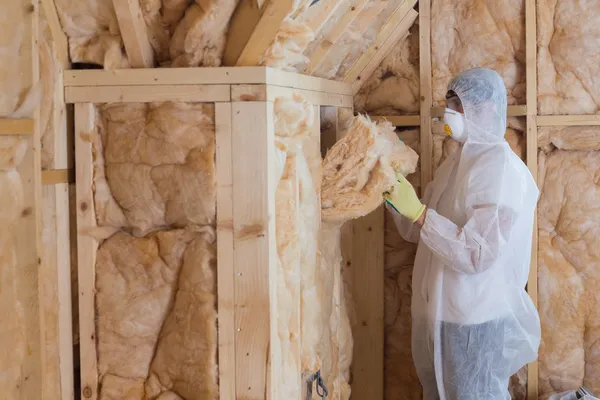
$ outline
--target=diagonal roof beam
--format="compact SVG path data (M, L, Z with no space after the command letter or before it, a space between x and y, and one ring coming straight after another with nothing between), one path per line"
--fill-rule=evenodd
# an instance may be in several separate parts
M152 68L154 65L154 52L148 37L147 27L140 7L139 0L112 0L113 4L129 62L132 68Z
M224 66L254 66L259 64L260 57L263 56L275 37L283 21L294 9L294 0L288 0L248 0L240 2L231 19L223 62Z
M353 91L356 95L364 83L374 72L381 62L389 53L401 37L406 34L414 22L418 14L413 8L417 0L406 0L396 9L367 51L362 55L348 71L344 78L345 82L353 84Z

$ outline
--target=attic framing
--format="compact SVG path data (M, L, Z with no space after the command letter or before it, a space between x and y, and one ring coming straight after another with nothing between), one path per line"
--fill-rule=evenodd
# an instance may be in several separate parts
M220 399L252 397L261 399L270 387L271 396L276 399L281 389L277 373L266 368L269 359L273 359L269 345L276 317L269 314L269 308L274 306L270 291L275 286L276 257L274 216L275 210L275 183L272 178L274 141L273 102L276 97L301 94L316 107L352 115L351 85L277 71L265 67L188 69L182 76L159 70L95 71L65 71L66 102L75 102L75 124L78 248L81 366L82 394L84 399L98 399L98 377L96 348L95 271L95 256L99 242L85 233L96 226L93 191L93 159L90 132L95 129L96 110L95 103L133 101L139 102L162 101L195 101L215 103L217 198L218 332ZM376 259L374 253L365 252L361 261L366 275L371 265L382 262L381 253ZM198 95L174 99L173 93L191 86ZM197 89L207 86L220 88L210 96ZM81 95L74 96L72 90L80 90ZM299 363L298 380L303 379ZM315 128L320 137L321 129L318 123ZM249 227L260 225L257 232ZM129 81L130 85L123 85L123 80Z

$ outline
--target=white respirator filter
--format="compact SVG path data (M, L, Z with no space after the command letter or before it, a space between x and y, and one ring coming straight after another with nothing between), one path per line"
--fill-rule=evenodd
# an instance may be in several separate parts
M464 115L452 109L447 108L445 109L444 120L445 124L444 128L445 132L449 135L455 140L459 142L464 142L466 139L466 126L465 119Z

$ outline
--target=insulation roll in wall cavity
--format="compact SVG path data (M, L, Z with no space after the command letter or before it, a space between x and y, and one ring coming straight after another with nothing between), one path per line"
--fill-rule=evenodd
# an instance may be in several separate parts
M93 143L94 195L97 229L78 233L93 235L101 242L96 255L96 285L95 290L97 351L100 391L100 399L142 400L151 399L210 400L218 398L217 367L215 209L215 143L214 104L167 103L98 105L97 129L88 138Z

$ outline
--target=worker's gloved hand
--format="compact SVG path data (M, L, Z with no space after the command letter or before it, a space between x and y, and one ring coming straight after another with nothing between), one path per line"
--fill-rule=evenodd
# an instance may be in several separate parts
M425 210L426 207L420 202L413 187L406 179L403 175L397 172L396 174L397 182L390 191L384 193L384 200L390 205L399 213L410 219L414 223L419 219Z

